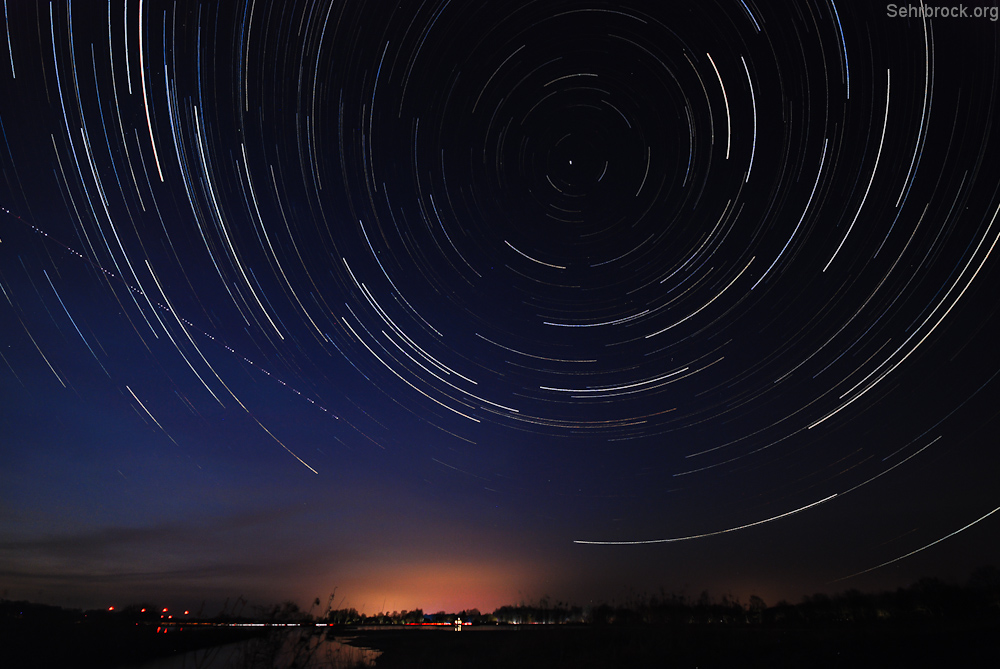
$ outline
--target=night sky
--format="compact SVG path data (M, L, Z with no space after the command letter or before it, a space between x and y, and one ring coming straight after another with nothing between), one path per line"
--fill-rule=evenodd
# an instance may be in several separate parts
M0 596L82 607L145 601L192 607L241 595L256 602L320 598L364 610L493 608L543 597L582 604L665 591L797 600L810 592L894 588L928 575L961 582L979 565L1000 563L1000 299L1000 23L986 18L905 18L877 3L459 1L5 2L0 67Z

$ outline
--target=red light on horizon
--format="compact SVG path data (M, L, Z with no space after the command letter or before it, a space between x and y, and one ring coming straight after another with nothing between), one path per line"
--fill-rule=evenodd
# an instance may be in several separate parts
M115 607L113 606L109 606L108 611L114 611Z

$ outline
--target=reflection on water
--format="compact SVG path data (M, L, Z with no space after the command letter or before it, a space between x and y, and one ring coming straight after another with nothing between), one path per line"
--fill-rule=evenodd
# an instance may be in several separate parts
M374 650L354 647L346 643L349 637L328 638L325 632L311 627L292 631L273 630L258 638L183 653L138 664L128 665L124 669L275 669L294 666L304 669L354 669L374 666L374 660L382 653Z

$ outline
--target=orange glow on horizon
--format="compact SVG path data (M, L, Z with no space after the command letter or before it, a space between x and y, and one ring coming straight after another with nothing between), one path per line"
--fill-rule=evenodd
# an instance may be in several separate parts
M427 614L443 611L456 613L468 609L476 608L483 612L491 612L499 607L547 594L528 590L540 577L526 565L501 562L484 563L470 560L469 562L423 562L395 565L363 566L348 579L338 578L336 582L344 597L333 604L337 608L356 608L359 612L369 615L386 612L421 609Z

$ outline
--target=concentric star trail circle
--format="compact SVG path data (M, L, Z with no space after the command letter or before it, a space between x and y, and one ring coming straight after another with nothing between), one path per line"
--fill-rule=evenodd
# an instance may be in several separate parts
M672 544L682 539L737 541L819 518L874 527L834 577L925 550L997 506L984 478L997 459L984 445L995 439L999 195L996 178L997 34L993 21L893 18L884 9L832 3L780 8L742 2L649 6L626 2L241 2L231 6L141 1L97 6L76 2L5 4L7 63L3 66L0 239L5 391L20 407L9 419L21 451L40 439L27 415L51 404L53 416L109 416L81 441L121 443L106 434L106 424L139 431L200 467L291 468L279 477L363 475L434 493L447 508L471 508L563 543ZM903 526L923 528L893 553L874 540ZM900 500L921 501L897 518L887 510ZM868 518L866 503L887 509Z

